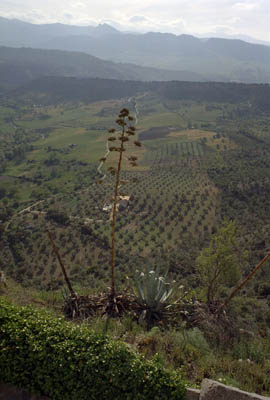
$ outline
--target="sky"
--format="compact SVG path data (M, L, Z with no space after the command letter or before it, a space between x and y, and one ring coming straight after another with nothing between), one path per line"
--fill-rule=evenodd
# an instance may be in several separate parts
M100 23L107 23L120 30L140 32L165 32L177 34L189 34L200 36L211 34L218 36L229 35L237 35L241 34L250 36L260 40L270 42L270 0L122 0L31 0L0 0L0 16L8 18L14 18L33 23L53 23L57 22L76 25L96 25Z

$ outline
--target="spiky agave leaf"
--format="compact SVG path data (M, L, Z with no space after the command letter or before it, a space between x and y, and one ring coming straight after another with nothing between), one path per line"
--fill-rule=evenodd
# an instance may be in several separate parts
M142 306L146 307L150 315L154 316L153 315L161 317L162 313L170 304L168 304L169 299L173 293L175 288L175 282L166 282L167 271L166 270L165 277L160 275L159 267L155 270L146 270L146 272L142 272L136 271L135 282L135 291L139 301L142 305Z

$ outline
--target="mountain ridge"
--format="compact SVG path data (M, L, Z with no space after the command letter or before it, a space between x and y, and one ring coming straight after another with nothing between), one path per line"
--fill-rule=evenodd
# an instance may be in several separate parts
M61 24L54 24L36 25L19 21L0 18L0 45L12 47L28 47L55 50L60 50L86 53L104 60L172 71L187 71L200 75L202 80L237 81L247 83L270 83L270 46L249 43L242 40L211 38L206 40L190 35L177 35L166 33L149 32L145 34L138 34L121 32L107 24L100 25L96 27L89 27L72 26Z
M143 67L132 64L124 63L114 63L109 61L105 61L85 53L71 52L56 50L6 47L2 46L0 49L0 86L9 86L14 87L19 86L43 76L61 76L65 77L96 78L106 78L122 80L160 80L158 81L175 80L204 81L203 77L198 74L187 71L177 71L163 70L147 67Z

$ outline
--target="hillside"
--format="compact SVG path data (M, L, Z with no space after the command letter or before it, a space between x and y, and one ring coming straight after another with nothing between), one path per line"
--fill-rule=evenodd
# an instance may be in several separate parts
M257 45L238 40L217 39L213 38L203 41L195 37L186 35L175 36L171 34L151 33L144 34L146 35L119 34L116 41L114 36L105 36L99 39L86 36L74 36L67 38L63 37L49 42L41 47L83 51L104 59L120 62L128 62L145 66L156 67L177 70L187 70L196 73L200 73L206 80L225 81L254 82L270 82L269 62L270 58L270 47L261 45Z
M147 67L141 67L133 64L117 63L102 60L90 55L82 53L53 50L45 50L26 48L18 48L0 47L0 86L5 88L14 87L30 82L31 80L46 76L50 76L87 78L105 78L123 80L135 80L148 81L155 80L159 81L174 80L199 81L204 81L203 77L199 74L186 71L173 71Z
M39 285L48 284L52 277L61 286L61 272L51 264L53 258L46 235L46 226L55 231L56 236L61 242L74 278L90 283L93 275L98 282L104 281L110 250L108 216L102 207L110 201L111 185L97 186L94 182L98 179L97 162L105 152L106 130L111 127L119 109L125 105L137 113L139 137L144 145L139 158L139 171L127 169L124 173L129 183L126 188L128 194L133 200L121 215L120 244L117 257L123 274L136 259L138 263L154 262L157 252L160 262L170 266L175 275L183 274L194 285L192 270L188 271L190 261L189 246L193 248L192 261L223 218L237 218L244 239L255 250L250 256L255 263L262 254L259 243L267 243L267 230L259 234L262 224L268 224L269 134L269 86L213 83L144 83L128 81L60 78L43 78L2 98L1 146L2 196L5 205L1 218L9 227L7 239L9 245L3 248L8 265L17 265L12 274L21 280L34 281ZM249 229L253 223L254 234L250 236ZM32 205L31 212L20 212ZM84 274L79 267L82 263L84 267ZM49 259L50 271L46 267Z
M137 34L120 32L106 24L95 27L79 27L60 24L35 25L16 20L10 20L0 17L0 46L29 47L81 52L106 60L123 63L130 63L146 67L157 68L175 71L187 71L201 77L201 80L222 81L234 81L250 83L270 83L270 46L248 43L242 40L234 40L213 38L201 39L188 35L177 35L162 33L155 33ZM137 76L137 79L150 79ZM179 79L170 77L166 78L162 79ZM105 76L111 79L115 76ZM153 76L153 80L159 78Z
M58 102L73 101L77 101L90 102L100 100L129 97L148 92L156 95L161 98L174 101L181 100L204 102L204 101L237 104L241 110L242 116L257 113L265 113L269 112L270 106L270 85L257 84L249 85L236 83L208 82L185 82L181 81L155 82L150 82L110 79L88 79L68 77L41 77L6 93L2 98L5 102L7 96L11 98L16 97L22 101L39 102L42 104L53 104Z

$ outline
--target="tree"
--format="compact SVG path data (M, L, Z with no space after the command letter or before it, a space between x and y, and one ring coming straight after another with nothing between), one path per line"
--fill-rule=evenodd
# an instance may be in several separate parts
M69 217L68 216L65 212L56 210L55 209L51 209L47 212L46 217L47 220L52 220L57 223L63 225L67 225L69 221Z
M201 283L206 293L207 302L208 306L215 304L222 294L222 290L225 287L231 287L238 283L241 276L240 269L240 261L244 254L239 254L239 250L237 249L236 230L235 222L231 221L225 222L213 236L208 247L203 249L197 259L196 266L196 270Z

